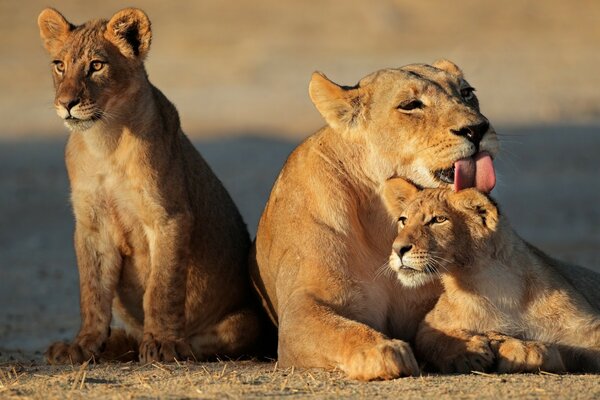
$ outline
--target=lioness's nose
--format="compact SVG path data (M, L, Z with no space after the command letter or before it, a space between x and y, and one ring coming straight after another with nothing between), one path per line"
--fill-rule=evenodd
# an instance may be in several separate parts
M60 97L57 99L58 103L64 107L69 111L78 104L80 103L80 98L76 98L68 97L64 96L66 97Z
M395 245L394 248L397 253L398 253L399 257L401 257L405 254L412 249L413 245L411 244L406 245L402 244L404 245Z
M488 131L489 127L489 121L485 120L478 124L470 125L463 127L459 129L452 129L451 132L459 136L463 136L476 145L478 145L482 138L484 134Z

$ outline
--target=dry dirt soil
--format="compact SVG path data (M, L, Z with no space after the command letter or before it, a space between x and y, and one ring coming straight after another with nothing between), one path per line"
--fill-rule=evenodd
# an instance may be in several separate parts
M481 101L482 109L499 131L503 146L497 165L499 178L495 196L521 235L554 256L600 271L600 73L600 3L593 1L522 1L482 2L474 0L446 1L260 1L212 1L129 1L147 11L153 22L154 40L147 66L151 80L179 107L184 127L234 197L253 234L275 177L290 151L323 122L307 97L307 83L311 72L318 68L340 83L352 84L366 74L380 68L447 57L462 66ZM53 110L49 62L40 44L35 21L41 9L51 4L76 23L95 17L108 17L125 4L115 0L101 2L0 0L0 279L0 398L89 398L358 397L455 398L600 398L599 375L434 375L383 382L361 383L347 380L338 372L280 369L275 362L235 361L150 365L128 364L51 367L44 364L42 352L54 340L72 338L78 327L78 282L72 245L73 219L69 203L69 189L62 157L66 134Z

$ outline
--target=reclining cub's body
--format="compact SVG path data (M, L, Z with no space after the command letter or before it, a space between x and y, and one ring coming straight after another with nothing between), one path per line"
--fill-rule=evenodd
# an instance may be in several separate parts
M66 161L72 192L72 200L76 222L75 243L80 279L82 327L72 344L56 343L47 351L50 363L82 362L92 357L119 356L119 348L133 342L116 329L110 335L111 305L124 322L128 334L138 343L141 361L171 361L175 358L204 358L219 354L235 356L248 350L258 335L259 325L252 304L247 274L248 233L239 212L223 186L181 130L177 110L148 80L143 64L150 45L150 23L142 10L126 9L114 15L110 21L96 20L77 27L69 23L56 10L48 9L41 13L38 22L45 45L54 60L55 104L57 111L71 131L66 150Z
M495 366L499 372L574 371L600 371L600 309L562 274L567 265L553 260L521 239L512 229L489 198L472 188L456 193L446 189L428 189L421 191L402 179L393 179L387 182L384 198L393 216L400 217L398 235L394 242L389 264L403 284L414 287L440 276L445 290L437 303L421 323L415 339L417 352L427 362L443 372L465 372L490 369ZM600 275L587 271L588 276L595 275L593 282L600 283Z
M275 184L259 224L255 249L251 262L254 280L273 319L279 326L279 364L309 367L341 368L351 377L362 379L387 379L419 372L408 341L412 339L419 321L434 304L440 292L439 283L433 282L426 287L417 289L404 288L380 272L387 259L391 243L395 235L395 224L388 216L380 196L381 185L390 177L403 176L423 186L446 185L448 172L458 160L470 160L497 152L496 137L487 120L479 113L477 101L459 69L448 61L442 61L434 65L411 65L398 69L382 70L366 77L355 87L340 87L319 74L314 74L310 87L311 98L327 122L327 126L300 145L289 157ZM472 179L477 180L482 174L473 172Z

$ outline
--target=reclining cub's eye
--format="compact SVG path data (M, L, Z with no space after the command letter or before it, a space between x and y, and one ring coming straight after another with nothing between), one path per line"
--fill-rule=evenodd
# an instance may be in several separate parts
M101 70L104 66L104 63L100 61L92 61L90 66L92 71L96 72Z
M56 61L53 61L55 71L60 75L63 73L65 69L64 64L63 62L59 60L54 60Z
M419 100L414 99L401 103L397 108L404 111L411 111L417 109L422 109L425 105Z
M468 88L461 89L460 93L462 97L466 100L470 100L474 97L474 93L475 89L470 87Z
M437 224L442 223L448 220L447 219L447 218L443 216L436 216L432 218L431 223L435 223Z
M403 216L402 216L398 218L398 223L401 225L399 226L404 226L406 222L407 218Z

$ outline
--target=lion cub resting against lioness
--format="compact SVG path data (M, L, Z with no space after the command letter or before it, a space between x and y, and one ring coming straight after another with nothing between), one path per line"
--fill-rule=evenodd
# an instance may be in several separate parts
M440 276L445 290L439 300L420 325L415 340L417 356L443 372L464 372L494 369L501 372L554 371L600 371L600 312L557 271L558 263L524 241L517 235L491 199L473 188L457 192L447 189L428 189L420 191L409 182L399 178L388 181L384 189L384 200L390 213L398 219L398 232L390 259L390 266L404 285L416 287Z

